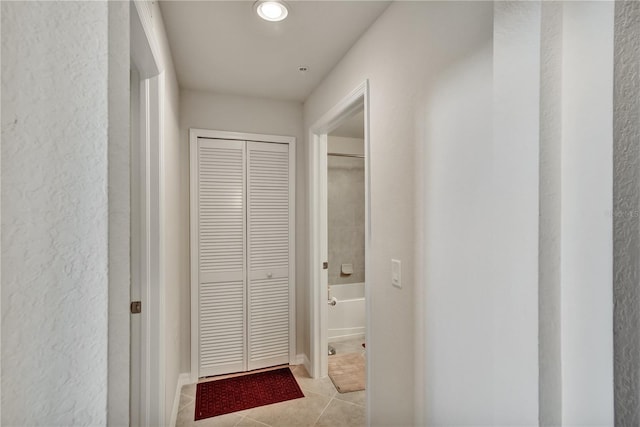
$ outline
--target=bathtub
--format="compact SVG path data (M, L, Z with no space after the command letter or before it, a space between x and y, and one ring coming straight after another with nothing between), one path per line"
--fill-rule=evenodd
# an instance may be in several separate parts
M352 284L343 284L331 285L329 288L329 297L338 299L336 306L329 306L328 317L328 338L330 339L351 337L365 334L365 312L364 283L356 283Z

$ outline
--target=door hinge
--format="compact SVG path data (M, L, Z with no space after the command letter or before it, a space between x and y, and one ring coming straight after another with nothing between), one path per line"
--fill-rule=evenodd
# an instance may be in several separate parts
M322 268L326 270L327 268L328 270L328 266L329 264L327 261L323 262L322 267Z
M142 305L141 301L132 301L130 305L130 310L132 314L137 314L141 313Z

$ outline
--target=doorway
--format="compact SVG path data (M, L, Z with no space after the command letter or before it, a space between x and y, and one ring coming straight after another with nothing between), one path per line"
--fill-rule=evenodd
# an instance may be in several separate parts
M327 135L327 203L327 253L325 257L328 261L327 275L328 303L327 329L328 345L328 374L339 393L359 392L365 390L366 345L365 341L366 321L365 306L366 302L364 293L366 285L365 267L365 203L364 104L361 110L356 112Z
M331 133L360 114L363 122L363 157L359 160L363 163L364 175L364 278L370 269L369 257L371 237L370 214L370 158L369 125L368 121L369 109L368 103L369 97L368 81L364 81L330 110L323 115L310 129L310 173L309 177L310 189L310 203L309 207L311 232L310 241L310 270L311 294L310 298L311 316L311 375L315 378L322 378L328 376L329 348L329 305L332 301L329 297L329 257L328 198L328 146ZM371 309L371 291L364 285L364 341L367 351L366 378L370 378L370 374L374 363L371 350L375 344L370 341ZM345 271L350 271L350 262L340 262L337 268L338 273L342 271L342 264L346 264ZM367 420L370 408L369 401L370 393L366 391Z

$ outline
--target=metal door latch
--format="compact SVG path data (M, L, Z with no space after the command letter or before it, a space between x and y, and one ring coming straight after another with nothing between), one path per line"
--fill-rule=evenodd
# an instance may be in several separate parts
M141 301L132 301L130 305L130 310L132 314L137 314L141 313L142 304Z
M328 264L329 264L327 261L323 262L322 267L322 268L326 270L327 268L328 270Z

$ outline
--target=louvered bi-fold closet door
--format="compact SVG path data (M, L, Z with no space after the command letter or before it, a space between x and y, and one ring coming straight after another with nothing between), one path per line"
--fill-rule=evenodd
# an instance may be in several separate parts
M246 370L246 165L246 149L244 141L221 140L198 138L198 229L199 285L198 298L199 320L199 377Z
M247 154L248 190L247 194L248 216L248 301L248 370L289 363L289 303L290 221L289 148L287 144L247 142Z

